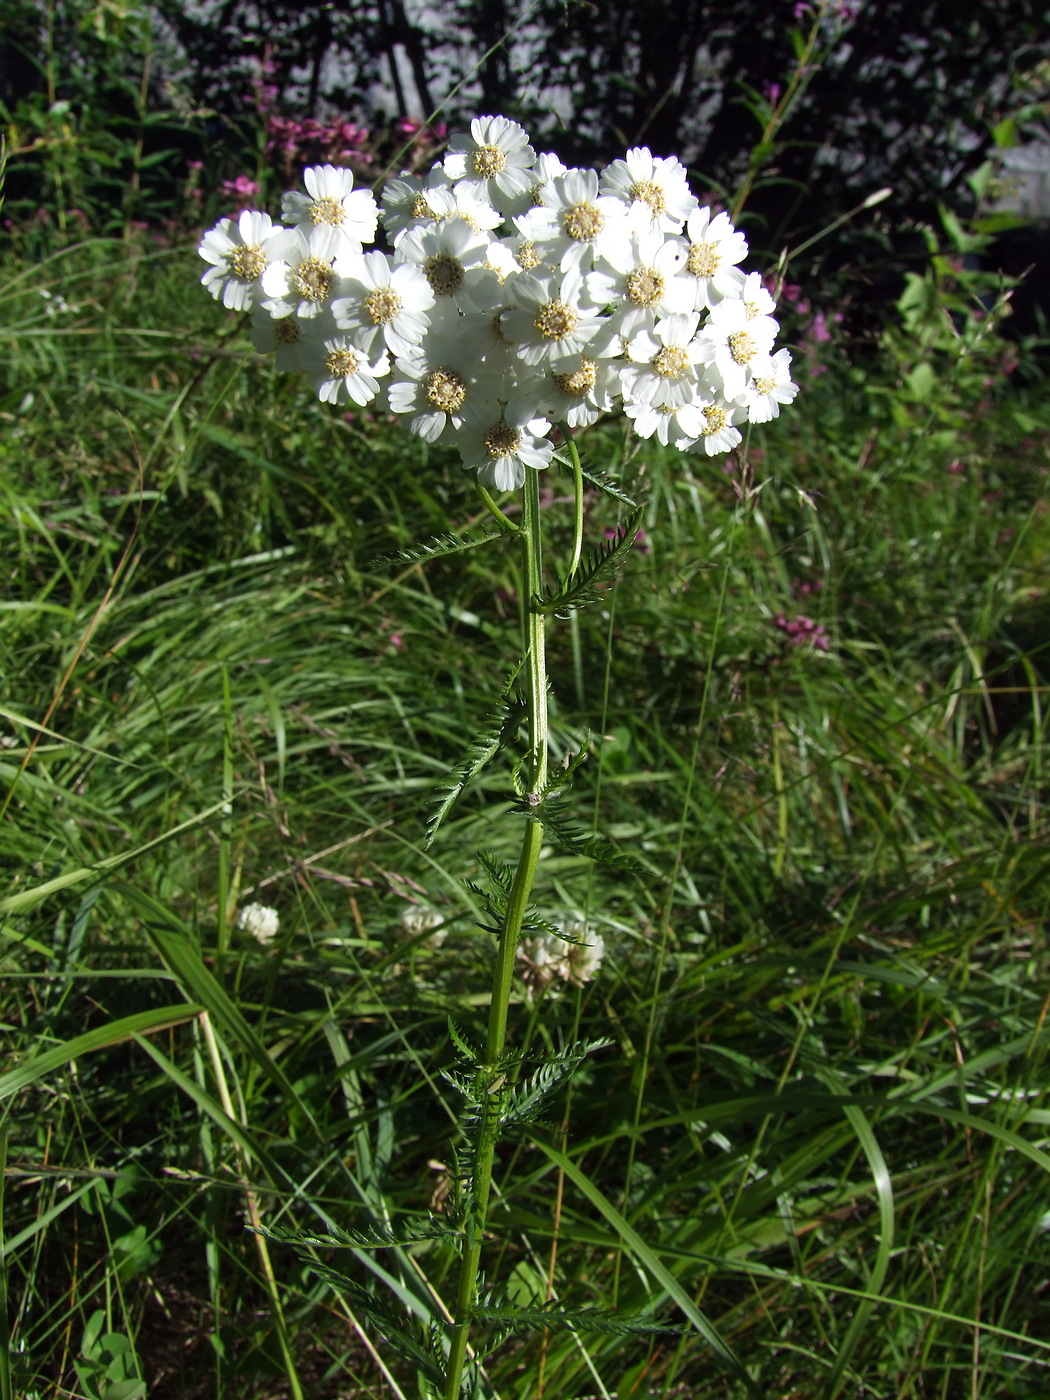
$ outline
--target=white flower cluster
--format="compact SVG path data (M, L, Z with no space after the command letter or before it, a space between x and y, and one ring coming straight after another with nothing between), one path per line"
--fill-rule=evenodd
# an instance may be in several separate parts
M238 927L250 934L265 947L274 941L279 928L279 917L277 909L257 903L249 903L240 910L237 921Z
M570 942L550 932L542 932L520 944L517 953L518 959L524 963L523 978L530 995L541 991L556 978L578 986L595 979L606 951L602 936L590 931L582 918L571 918L560 926Z
M756 271L745 275L746 240L725 215L698 206L681 163L636 147L601 171L566 168L553 154L536 154L523 128L503 117L480 117L451 141L444 159L422 179L406 173L386 185L381 212L369 190L354 190L352 172L327 165L305 170L305 191L284 194L281 226L255 210L222 221L205 235L198 251L211 266L201 281L227 308L251 312L255 346L275 353L278 369L303 371L325 402L379 405L408 416L409 427L428 441L453 441L482 484L509 491L523 484L526 467L543 468L552 458L551 425L587 426L620 403L640 436L711 456L740 443L739 423L768 421L795 397L788 350L774 351L774 303ZM381 220L394 252L366 251Z

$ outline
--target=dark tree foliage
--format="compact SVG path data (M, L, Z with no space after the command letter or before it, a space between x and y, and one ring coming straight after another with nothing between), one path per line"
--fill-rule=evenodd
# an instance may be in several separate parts
M176 0L162 0L161 9L188 55L191 89L222 112L244 105L250 59L271 55L285 115L320 115L325 111L367 117L379 91L390 94L401 115L427 116L439 102L451 122L488 110L514 115L567 160L602 163L636 142L683 157L699 179L730 190L738 184L760 131L743 98L784 84L793 62L792 29L809 26L804 15L796 26L791 0L625 0L603 5L542 0L524 11L501 0L354 0L338 5L300 5L284 0L226 0L200 18ZM838 36L818 66L748 204L774 243L809 232L882 185L893 186L896 214L926 218L938 198L950 197L989 148L989 128L1011 108L1012 78L1044 57L1050 7L1042 0L853 0L848 19L828 17Z

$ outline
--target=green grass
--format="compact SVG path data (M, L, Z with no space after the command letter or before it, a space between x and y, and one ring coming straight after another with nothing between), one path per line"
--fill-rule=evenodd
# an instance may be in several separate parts
M5 587L0 629L3 822L4 1236L10 1355L5 1397L42 1397L372 1397L416 1394L412 1376L350 1293L341 1299L281 1243L263 1247L244 1227L249 1198L268 1227L317 1233L424 1215L446 1187L457 1120L448 1016L477 1039L488 994L491 941L475 924L479 848L509 859L519 837L505 760L494 762L423 850L428 800L492 707L518 648L517 554L500 542L423 566L367 570L373 557L482 518L456 461L364 412L347 421L246 350L247 336L199 290L193 252L97 243L5 273L0 380ZM512 1041L527 1053L609 1036L551 1108L549 1125L501 1148L487 1274L518 1300L617 1308L683 1324L681 1335L518 1334L485 1362L494 1392L504 1397L1034 1397L1047 1390L1047 1032L1046 621L1050 420L1044 388L987 390L960 365L917 402L898 359L872 353L862 372L836 359L777 424L751 438L749 492L714 463L627 442L618 423L595 432L585 450L645 500L646 545L602 602L551 633L555 755L592 744L572 794L579 823L611 837L645 872L609 869L551 846L541 863L536 900L549 915L583 909L608 946L598 981L512 1006ZM453 1257L435 1241L409 1250L314 1252L423 1323L454 1287ZM440 951L396 936L408 900L434 904L449 926ZM264 951L230 917L249 898L281 910L279 941ZM831 650L790 649L772 619L803 611L826 627ZM551 548L571 548L567 479L551 476ZM594 501L591 542L618 521L613 502ZM51 315L39 287L80 309Z

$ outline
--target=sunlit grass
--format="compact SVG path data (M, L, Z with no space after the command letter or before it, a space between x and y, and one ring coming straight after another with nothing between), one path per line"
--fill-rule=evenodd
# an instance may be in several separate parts
M280 1313L244 1215L251 1197L268 1226L323 1231L440 1211L456 1120L447 1017L476 1037L488 992L489 938L477 925L476 850L514 848L508 773L496 761L424 851L427 799L491 709L517 645L517 557L498 543L429 566L368 570L370 559L477 517L456 462L366 413L341 418L256 362L238 325L200 295L189 250L140 253L100 243L7 279L0 393L5 592L0 624L4 1001L8 1167L4 1214L13 1396L150 1396L414 1395L413 1379L363 1316L271 1242ZM518 1299L623 1308L685 1324L681 1337L526 1336L499 1353L488 1374L500 1396L740 1396L777 1396L1037 1396L1046 1386L1046 817L1046 404L1037 390L969 412L965 459L914 410L884 411L897 371L875 362L863 379L840 364L805 386L791 418L758 435L736 475L599 430L588 453L645 498L645 544L605 602L551 636L555 752L593 745L572 794L578 817L637 859L641 872L608 869L552 846L541 863L536 899L549 911L584 910L609 950L596 983L513 1005L514 1040L525 1050L608 1036L551 1114L550 1128L501 1152L496 1209L509 1225L491 1277ZM450 1255L433 1243L339 1258L361 1284L400 1290L405 1314L425 1321L453 1287ZM433 904L449 927L441 950L397 938L407 901ZM234 926L235 907L253 898L279 909L282 931L266 951ZM825 629L829 651L792 646L776 619L804 613ZM76 311L41 310L40 284Z

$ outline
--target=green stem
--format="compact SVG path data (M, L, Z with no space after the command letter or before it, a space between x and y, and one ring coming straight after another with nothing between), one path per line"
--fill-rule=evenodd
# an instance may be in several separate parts
M444 1400L460 1400L463 1372L491 1188L493 1162L499 1134L498 1092L502 1079L500 1066L505 1045L509 1003L518 941L544 838L540 821L526 821L521 850L504 917L495 964L484 1058L478 1072L479 1087L492 1099L492 1112L485 1116L480 1132L473 1176L473 1207L464 1226L464 1243L446 1373ZM529 783L525 801L536 807L547 781L548 749L547 681L545 654L545 617L532 606L543 585L538 472L527 470L522 538L523 556L523 627L528 679Z
M582 465L576 444L567 425L562 424L561 429L570 457L573 472L574 488L574 535L573 552L569 572L570 576L575 573L579 565L582 551L584 520L583 485Z

